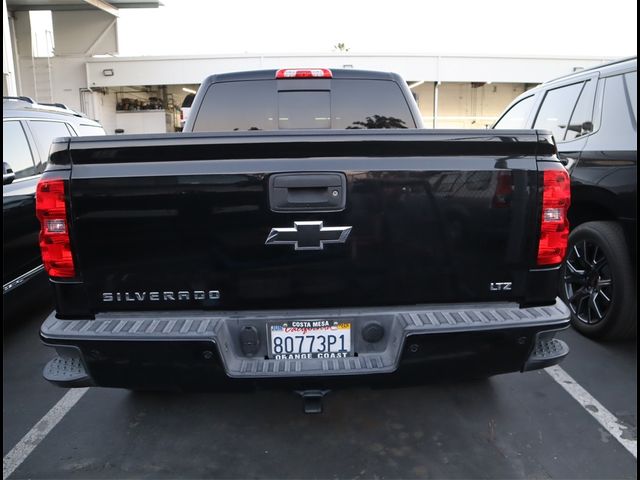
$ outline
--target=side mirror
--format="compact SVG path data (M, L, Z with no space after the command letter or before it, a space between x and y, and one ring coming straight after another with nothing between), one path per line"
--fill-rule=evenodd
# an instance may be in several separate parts
M8 163L7 162L3 162L3 185L6 185L12 183L15 179L15 174Z

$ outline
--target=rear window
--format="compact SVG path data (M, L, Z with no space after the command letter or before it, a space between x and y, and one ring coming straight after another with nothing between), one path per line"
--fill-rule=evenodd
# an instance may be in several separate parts
M331 128L330 107L330 91L280 91L278 94L278 127L281 129L324 129Z
M395 82L383 80L356 80L338 79L332 81L332 97L331 101L332 121L332 128L343 129L415 128L416 126L410 112L409 107L400 88Z
M278 130L277 115L277 100L274 81L268 80L258 81L234 82L214 84L210 86L197 114L194 124L193 131L199 132L206 131L235 131L258 130Z
M195 94L188 94L184 99L181 106L183 107L181 108L190 108L192 105L193 101L195 97Z
M193 129L197 132L296 129L347 129L416 128L411 112L400 87L395 82L386 80L365 80L333 79L328 81L305 80L301 82L287 80L278 82L274 80L243 81L214 84L210 86L197 114Z

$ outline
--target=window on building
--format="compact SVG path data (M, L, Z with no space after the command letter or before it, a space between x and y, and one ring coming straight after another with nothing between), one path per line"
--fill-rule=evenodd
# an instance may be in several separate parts
M518 129L529 128L526 123L532 109L535 97L532 95L521 100L510 108L496 123L493 128L498 129Z
M534 124L534 128L547 130L551 131L557 143L564 140L570 118L582 89L584 82L578 83L549 90L545 95L544 99L536 117Z
M52 12L47 10L34 10L29 12L29 18L31 34L32 55L35 57L53 57L55 45L53 31Z
M3 161L7 163L14 172L16 179L35 175L36 171L32 153L24 131L19 121L3 121Z

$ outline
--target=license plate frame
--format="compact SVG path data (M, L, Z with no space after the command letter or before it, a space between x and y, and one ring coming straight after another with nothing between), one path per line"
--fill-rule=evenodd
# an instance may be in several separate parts
M353 324L351 320L332 320L312 319L310 320L299 320L268 322L266 326L268 342L267 349L269 359L297 360L306 360L354 357ZM276 344L277 338L281 339L281 348L279 352ZM332 341L331 336L335 338L335 342ZM314 337L313 341L308 337ZM292 341L284 340L288 338Z

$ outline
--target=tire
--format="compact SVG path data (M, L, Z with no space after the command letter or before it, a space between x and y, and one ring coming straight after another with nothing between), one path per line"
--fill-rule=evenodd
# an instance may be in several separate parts
M635 279L628 249L622 229L616 222L598 221L581 224L570 233L566 260L562 269L560 292L561 296L571 311L571 322L574 328L587 337L598 339L622 339L631 338L636 335L636 317L637 309Z

